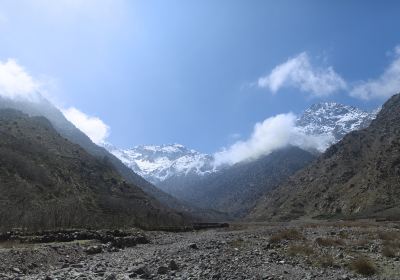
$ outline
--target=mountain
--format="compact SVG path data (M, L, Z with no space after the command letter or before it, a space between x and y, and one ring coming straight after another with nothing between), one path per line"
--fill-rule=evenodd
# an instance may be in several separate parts
M166 207L144 192L139 187L124 180L111 163L108 157L100 159L88 153L84 149L61 136L47 119L43 117L32 117L12 109L0 109L0 226L3 230L18 227L36 229L75 227L112 227L131 226L152 227L183 224L187 221L183 216Z
M258 198L269 191L278 184L291 175L311 162L316 156L299 148L295 147L287 147L253 161L239 163L209 175L190 182L183 188L178 188L171 193L177 197L199 207L213 209L228 213L234 217L240 217L245 215L253 207Z
M379 110L376 110L371 112L365 111L355 107L332 102L326 102L322 103L318 103L311 106L299 117L295 125L308 135L322 135L327 136L328 139L332 139L327 144L327 148L331 145L338 142L347 134L352 131L361 129L367 127L376 116Z
M215 172L215 168L213 164L213 158L211 155L203 154L179 144L163 145L147 145L137 146L130 149L119 149L106 142L103 146L118 158L135 172L156 185L161 182L169 178L176 176L187 176L196 175L203 176Z
M170 195L160 190L137 174L135 173L120 160L105 149L96 145L82 132L66 119L60 110L56 108L53 104L39 94L34 101L16 100L0 97L0 108L10 108L19 110L31 116L43 116L49 120L57 132L67 139L71 142L79 145L92 155L99 159L107 158L107 159L126 181L141 188L144 191L151 196L154 197L167 206L181 212L187 213L189 215L195 211L186 205L183 204Z
M332 146L313 163L297 173L282 184L274 191L262 198L250 215L250 218L260 220L268 219L277 220L287 220L302 217L399 217L400 213L400 96L399 93L388 100L376 117L367 128L349 133L339 142Z
M135 172L168 193L173 193L185 187L185 185L192 184L203 177L214 173L226 167L227 166L215 166L213 155L201 153L179 144L163 145L146 145L138 146L128 149L120 149L108 143L104 143L104 147ZM296 125L299 129L308 135L321 136L330 140L325 143L325 149L342 139L343 136L352 131L366 127L376 116L377 111L371 112L364 111L358 108L337 103L331 102L327 103L318 103L313 105L304 112L297 120Z

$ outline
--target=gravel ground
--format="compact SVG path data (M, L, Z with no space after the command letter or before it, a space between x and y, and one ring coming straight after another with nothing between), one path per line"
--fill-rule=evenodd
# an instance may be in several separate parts
M0 243L0 279L142 279L342 279L400 279L400 225L395 223L355 222L338 223L256 224L236 224L226 229L218 229L179 233L153 232L144 233L151 243L123 249L118 249L93 241L41 244L17 244L8 242ZM373 267L373 272L363 267L364 276L355 270L354 261L361 257L366 257ZM394 254L390 256L383 256L382 251L385 246L391 248Z

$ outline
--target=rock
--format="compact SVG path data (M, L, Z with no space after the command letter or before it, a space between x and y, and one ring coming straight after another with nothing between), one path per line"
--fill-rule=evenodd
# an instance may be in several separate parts
M212 278L213 279L217 280L221 278L221 274L219 273L217 273L213 275Z
M92 255L102 253L103 250L101 246L100 246L94 245L96 246L92 246L85 249L85 252L90 255Z
M169 269L174 271L179 269L179 267L177 263L173 260L171 260L169 264Z
M113 273L111 274L110 274L107 276L106 276L105 280L116 280L117 278L115 274Z
M193 243L191 243L190 245L189 243L189 248L194 249L198 249L198 248L197 244Z
M37 267L37 264L35 263L30 263L28 266L29 269L33 269Z
M138 266L140 267L136 267L131 270L134 273L132 274L139 275L145 275L149 274L148 269L147 270L146 266Z
M12 270L12 271L16 273L20 274L24 273L18 268L14 267L10 269Z
M164 266L160 266L157 271L158 274L167 274L168 272L168 268Z
M272 247L271 243L267 243L263 248L265 250L267 250L272 249L273 245Z

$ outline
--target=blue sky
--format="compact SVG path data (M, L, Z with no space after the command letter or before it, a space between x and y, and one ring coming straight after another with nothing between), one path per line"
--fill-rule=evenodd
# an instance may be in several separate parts
M73 107L87 115L97 117L111 128L107 141L121 147L145 144L180 143L203 152L214 152L240 139L247 139L256 123L281 113L299 113L312 103L324 101L336 101L369 109L375 108L400 89L400 1L187 1L58 0L17 0L11 1L1 0L0 5L0 60L4 64L11 58L39 83L44 92L61 108Z

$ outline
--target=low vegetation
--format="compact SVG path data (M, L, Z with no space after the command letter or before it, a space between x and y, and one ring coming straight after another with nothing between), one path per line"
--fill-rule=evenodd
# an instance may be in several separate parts
M331 238L318 238L314 241L320 246L327 247L344 246L346 245L345 241L341 239Z
M382 250L382 255L389 258L392 258L396 256L396 253L394 249L388 246L384 246Z
M323 256L319 257L319 258L318 262L320 266L325 268L332 267L336 264L335 263L333 256L328 254L324 254Z
M355 271L360 274L365 276L369 276L373 275L377 273L377 269L372 260L366 257L362 256L361 256L357 258L350 263L350 267Z
M305 239L302 233L299 231L295 229L285 229L271 236L269 240L272 243L278 243L283 241L284 240L303 240Z
M388 231L381 231L379 232L378 233L378 238L385 241L392 241L399 240L400 242L400 232Z
M293 245L288 248L288 255L292 256L301 255L308 256L314 254L314 249L307 245Z

